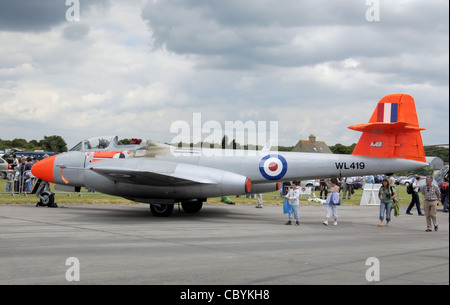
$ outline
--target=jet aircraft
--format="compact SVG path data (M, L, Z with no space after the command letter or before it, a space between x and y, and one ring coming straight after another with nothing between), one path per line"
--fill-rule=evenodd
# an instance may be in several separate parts
M244 151L238 157L235 151L221 150L221 154L207 149L182 149L172 146L148 141L144 143L137 141L131 145L120 145L115 138L109 139L108 145L96 145L92 146L90 142L80 143L78 149L47 158L35 164L32 169L33 175L44 181L57 184L54 188L69 191L79 191L82 186L99 192L150 204L151 213L156 216L170 216L175 204L180 202L185 212L194 213L200 211L207 198L220 196L270 192L279 189L280 182L296 180L335 177L360 176L372 174L383 174L418 169L428 165L426 160L420 131L425 129L419 126L414 99L408 94L392 94L384 97L379 101L368 123L349 126L350 129L363 132L352 155L268 151L264 152Z

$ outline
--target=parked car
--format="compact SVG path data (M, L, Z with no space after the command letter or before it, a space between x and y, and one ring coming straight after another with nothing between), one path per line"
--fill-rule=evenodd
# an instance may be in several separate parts
M15 150L9 154L5 154L3 157L9 164L13 163L13 155L16 154L16 157L19 158L23 155L25 158L29 157L33 158L36 157L38 161L42 160L46 154L47 155L52 156L58 154L54 152L38 151L19 151Z
M8 163L7 161L2 158L0 158L0 178L2 179L6 179L7 174L10 170L11 172L11 167Z
M402 180L403 181L409 177L404 176L400 176L396 178L395 184L397 185L401 185L402 184Z
M320 180L318 179L313 180L313 179L311 180L301 180L301 186L304 187L314 187L313 191L314 190L320 190Z
M412 181L414 177L413 176L410 176L406 177L406 178L399 181L399 184L402 185L408 186L408 185L412 184Z
M407 178L400 181L399 184L402 185L408 186L409 185L413 183L414 176L408 176ZM422 185L426 184L423 182L427 179L426 178L425 176L420 176L420 180L419 184L424 184Z

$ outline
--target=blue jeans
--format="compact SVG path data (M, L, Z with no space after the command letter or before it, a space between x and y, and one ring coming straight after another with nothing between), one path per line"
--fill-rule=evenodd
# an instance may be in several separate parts
M292 213L289 213L289 219L293 218L292 217L293 215L296 220L300 219L299 218L299 205L292 205L291 203L291 209Z
M409 206L408 207L406 212L409 213L413 207L415 204L417 208L417 210L419 215L423 213L422 212L420 206L420 198L418 192L413 191L412 196L412 200Z
M391 218L391 214L392 206L393 202L388 203L380 202L380 218L379 216L380 221L384 221L385 215L386 212L386 221L389 222L390 222Z

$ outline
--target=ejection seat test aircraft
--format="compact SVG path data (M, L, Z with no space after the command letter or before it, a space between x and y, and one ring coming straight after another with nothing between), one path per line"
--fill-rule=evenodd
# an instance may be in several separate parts
M419 126L414 99L408 94L392 94L384 97L379 101L368 123L349 126L350 129L363 132L352 155L268 151L263 154L245 151L238 155L232 152L222 151L221 155L206 149L182 149L172 146L148 141L143 143L136 139L129 145L120 145L116 138L100 138L84 141L74 150L47 158L35 164L32 169L33 175L43 181L56 184L55 189L70 191L79 191L82 186L99 192L149 204L151 212L156 216L170 216L175 203L181 203L184 212L194 213L199 212L207 198L223 196L270 192L277 190L280 182L307 179L385 174L422 168L428 165L426 160L420 131L425 129Z

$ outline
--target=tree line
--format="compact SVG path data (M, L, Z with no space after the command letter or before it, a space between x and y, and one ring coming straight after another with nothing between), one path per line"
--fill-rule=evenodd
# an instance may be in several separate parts
M16 138L12 140L6 140L0 139L0 148L7 149L16 149L28 151L42 150L44 151L60 153L68 151L67 145L64 139L61 136L54 135L50 136L44 136L44 138L38 141L36 140L32 140L28 141L24 139L20 138Z

